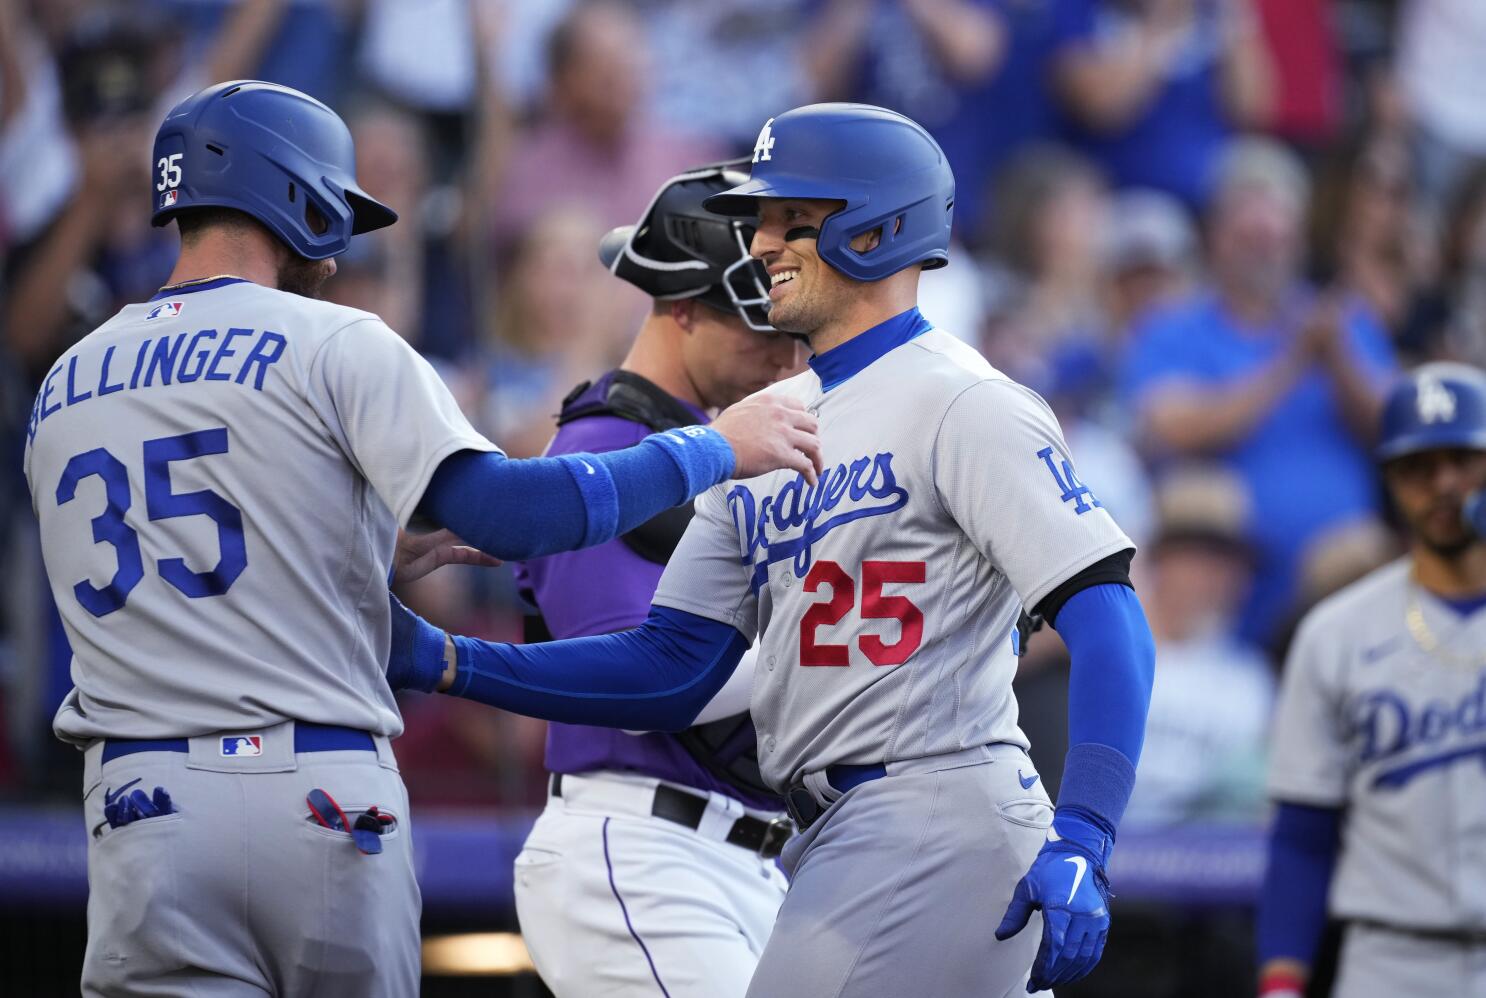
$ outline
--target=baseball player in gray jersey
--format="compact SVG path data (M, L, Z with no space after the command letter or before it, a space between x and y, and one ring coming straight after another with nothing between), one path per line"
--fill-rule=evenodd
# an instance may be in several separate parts
M1260 993L1269 998L1295 998L1304 993L1326 916L1347 924L1333 995L1343 998L1486 998L1486 540L1486 373L1464 365L1441 363L1421 367L1392 391L1384 409L1378 452L1391 500L1412 535L1408 554L1327 599L1303 619L1286 664L1273 738L1270 790L1278 805L1259 913Z
M1155 652L1127 578L1132 545L1077 475L1056 421L1043 401L924 318L915 306L919 271L947 263L953 178L940 148L920 126L893 112L863 105L823 104L796 109L768 121L757 138L749 181L706 200L710 211L755 219L751 251L770 273L770 323L811 340L810 370L764 392L797 400L820 415L826 470L816 485L788 472L729 482L706 493L662 578L648 619L634 631L521 647L454 638L455 664L394 665L397 681L567 722L664 729L685 728L759 635L752 707L764 780L786 797L801 832L784 849L792 884L747 993L751 996L1003 996L1077 980L1097 963L1108 927L1106 865L1139 755ZM1042 613L1065 638L1071 653L1070 741L1059 803L1055 812L1026 753L1011 686L1023 607Z
M409 845L407 798L388 742L402 724L384 672L390 651L413 638L394 624L388 589L398 528L417 510L496 557L529 557L607 540L731 475L788 464L815 478L814 418L798 407L742 405L713 424L658 434L625 451L510 462L470 427L432 369L375 316L311 299L353 234L393 223L395 214L358 189L349 131L327 107L286 87L243 80L206 89L171 110L155 139L155 223L180 222L183 249L169 286L148 303L130 305L62 355L43 383L31 416L25 460L50 584L73 650L73 690L56 715L56 734L85 750L84 810L89 836L89 938L81 983L84 995L407 996L417 994L419 902ZM410 552L429 562L426 542Z

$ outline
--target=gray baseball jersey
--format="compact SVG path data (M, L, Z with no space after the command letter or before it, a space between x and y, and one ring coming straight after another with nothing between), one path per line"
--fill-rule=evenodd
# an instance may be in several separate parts
M752 705L765 779L780 790L832 764L895 762L1001 741L1025 747L1011 685L1015 669L1014 630L1021 606L1032 606L1078 570L1133 545L1076 475L1055 416L1038 396L999 373L971 348L944 332L932 329L892 350L828 392L812 370L766 389L800 399L818 414L827 470L815 488L793 471L720 485L697 499L697 514L662 577L654 602L730 624L761 641Z
M1380 569L1321 603L1303 620L1287 661L1275 723L1269 788L1274 798L1290 802L1347 809L1342 848L1331 891L1332 915L1420 929L1486 930L1486 651L1486 608L1462 616L1413 583L1407 558Z
M101 737L161 738L255 728L295 719L397 735L402 723L384 676L390 624L386 591L398 524L407 521L442 458L462 449L497 450L470 426L433 369L376 316L229 278L183 288L149 303L130 305L65 353L46 378L32 414L25 460L50 583L72 646L74 690L56 715L57 735L78 744Z

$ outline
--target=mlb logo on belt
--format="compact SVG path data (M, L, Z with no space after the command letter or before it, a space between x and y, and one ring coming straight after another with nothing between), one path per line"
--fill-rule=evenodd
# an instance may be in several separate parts
M146 320L150 320L162 317L173 317L178 316L184 303L180 301L166 301L158 304L145 316Z
M161 198L160 208L162 209L170 207L177 203L179 191L172 189L164 193Z
M221 738L221 747L220 751L222 756L238 756L253 757L262 755L262 735L250 735L248 736L225 736Z

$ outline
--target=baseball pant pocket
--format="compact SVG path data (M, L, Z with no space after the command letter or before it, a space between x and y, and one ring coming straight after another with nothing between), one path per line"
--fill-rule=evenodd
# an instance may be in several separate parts
M140 820L118 828L103 826L89 848L89 937L83 965L82 991L89 996L175 995L161 980L190 966L191 954L182 944L182 934L194 931L189 913L182 909L177 893L177 858L184 815L178 813Z
M309 818L308 809L296 816L303 851L298 866L297 897L292 909L299 922L289 943L292 955L281 965L286 994L312 994L320 998L383 996L389 998L416 993L419 974L419 900L408 841L402 826L405 816L393 811L398 821L380 837L382 852L364 855L348 831L326 828ZM338 801L351 823L371 805L351 802Z
M1044 797L1023 797L996 803L996 810L999 817L1008 822L1025 827L1045 830L1051 826L1054 810L1050 802Z
M389 843L401 834L402 815L383 806L370 803L348 803L338 802L347 820L354 826L355 822L372 807L376 806L380 815L391 817L391 822L382 824L383 829L378 836L384 844ZM306 825L311 831L331 839L350 839L349 833L340 829L325 828L312 814L307 812L304 817Z

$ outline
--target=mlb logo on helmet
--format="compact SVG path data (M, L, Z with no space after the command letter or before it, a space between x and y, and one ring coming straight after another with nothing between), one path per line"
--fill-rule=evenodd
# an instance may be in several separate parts
M262 737L258 735L251 735L247 736L225 736L221 738L221 756L237 756L254 757L262 755Z
M179 193L178 190L172 189L164 193L161 198L160 209L164 209L172 206L177 203Z
M183 304L181 301L166 301L158 304L145 316L146 320L151 320L162 317L174 317L179 315Z

